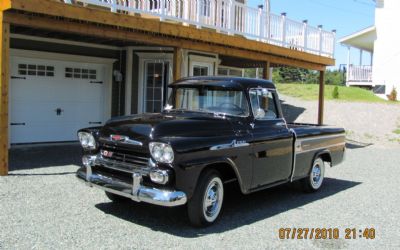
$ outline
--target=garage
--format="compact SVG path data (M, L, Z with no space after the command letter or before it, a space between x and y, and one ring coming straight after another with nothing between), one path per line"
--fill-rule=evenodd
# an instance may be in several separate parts
M10 144L77 141L76 133L78 129L91 126L98 126L104 123L110 116L110 96L106 95L109 91L111 79L112 59L107 59L40 52L31 52L17 50L12 51L10 72L11 76L9 108L10 120Z

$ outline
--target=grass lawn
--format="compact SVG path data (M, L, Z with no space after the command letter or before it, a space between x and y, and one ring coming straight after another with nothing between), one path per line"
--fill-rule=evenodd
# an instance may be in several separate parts
M325 99L328 100L351 101L362 102L369 102L390 103L394 103L382 99L376 96L370 91L356 87L350 87L338 86L339 90L339 99L335 99L332 97L332 93L335 86L333 85L325 85ZM292 84L276 84L278 91L282 94L303 99L304 100L317 100L318 98L319 84L298 84L294 83Z

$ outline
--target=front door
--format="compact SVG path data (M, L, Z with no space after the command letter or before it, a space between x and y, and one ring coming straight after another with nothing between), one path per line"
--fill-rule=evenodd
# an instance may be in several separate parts
M256 188L265 185L271 184L288 179L291 173L292 155L292 136L287 127L283 118L281 118L277 108L274 90L269 91L265 89L252 89L250 92L250 98L254 119L252 131L253 163L253 173L252 188Z
M165 61L145 61L144 96L144 105L143 105L145 113L156 113L161 112L165 104L166 100L168 96L168 92L167 87L169 80L168 71L169 73L169 63Z

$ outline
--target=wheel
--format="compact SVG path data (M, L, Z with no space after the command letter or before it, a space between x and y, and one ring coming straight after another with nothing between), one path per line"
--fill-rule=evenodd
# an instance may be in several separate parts
M314 192L318 190L319 190L322 185L324 179L325 167L324 161L319 157L315 159L313 163L308 177L303 179L302 182L304 191L309 192Z
M201 175L199 179L198 184L196 188L192 198L188 201L188 211L189 219L192 225L200 227L203 226L207 226L213 224L217 219L220 213L222 206L224 195L224 189L222 181L218 172L214 170L208 170Z
M116 195L116 194L105 191L106 196L112 201L118 203L126 202L130 200L131 199L118 195Z

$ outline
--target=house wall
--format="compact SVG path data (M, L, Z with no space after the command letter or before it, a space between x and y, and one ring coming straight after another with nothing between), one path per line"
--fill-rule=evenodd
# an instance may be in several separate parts
M400 63L400 36L396 30L396 26L400 23L400 0L379 0L377 4L375 15L375 21L377 37L374 45L373 72L373 79L374 85L386 85L386 94L389 94L394 87L400 93L400 78L398 74L398 70Z

